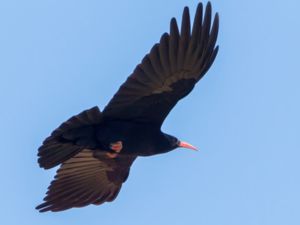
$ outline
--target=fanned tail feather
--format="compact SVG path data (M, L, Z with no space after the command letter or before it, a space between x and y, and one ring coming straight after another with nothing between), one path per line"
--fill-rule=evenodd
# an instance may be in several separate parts
M52 168L58 165L72 157L87 146L91 147L95 141L94 136L95 134L94 129L94 125L98 124L102 121L102 116L100 111L98 107L94 107L84 111L77 115L72 117L68 120L60 125L57 129L55 129L49 137L45 139L42 145L38 150L38 161L39 165L43 168L48 169Z

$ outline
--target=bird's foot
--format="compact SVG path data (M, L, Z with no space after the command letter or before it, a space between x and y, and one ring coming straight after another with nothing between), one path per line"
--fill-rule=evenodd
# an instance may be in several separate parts
M107 152L106 155L108 158L116 158L118 154L122 149L123 148L122 141L116 141L118 142L114 142L110 144L110 149L115 152Z
M110 144L110 149L118 153L122 150L123 147L122 142L123 141L118 141Z

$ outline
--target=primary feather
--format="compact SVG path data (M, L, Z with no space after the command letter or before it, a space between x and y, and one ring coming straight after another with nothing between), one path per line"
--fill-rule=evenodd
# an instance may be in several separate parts
M212 11L210 2L207 4L203 18L203 6L201 2L197 8L192 31L190 27L190 19L189 10L186 6L183 12L180 34L175 17L172 19L170 25L170 33L163 34L159 43L154 45L150 52L135 69L105 108L102 115L107 119L122 119L156 123L161 125L168 114L178 101L190 93L197 81L201 79L207 71L213 62L218 52L218 46L215 47L218 33L219 19L218 14L215 15L212 27L211 22Z

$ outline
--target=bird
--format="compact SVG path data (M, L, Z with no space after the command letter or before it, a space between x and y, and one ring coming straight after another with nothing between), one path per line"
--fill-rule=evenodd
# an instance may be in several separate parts
M102 111L96 106L83 111L64 122L45 139L38 151L38 163L41 168L50 169L59 166L53 181L49 185L46 195L41 204L35 208L41 212L51 211L55 212L92 205L99 205L106 202L111 202L117 197L123 184L128 178L131 166L137 157L150 156L169 152L179 147L197 150L194 146L175 137L161 131L162 124L171 110L179 101L190 93L196 84L206 73L213 63L217 55L219 47L216 43L219 29L219 13L212 14L212 7L210 1L205 6L200 2L197 7L192 26L188 7L184 7L180 29L175 18L170 20L170 31L163 34L160 39L136 67Z

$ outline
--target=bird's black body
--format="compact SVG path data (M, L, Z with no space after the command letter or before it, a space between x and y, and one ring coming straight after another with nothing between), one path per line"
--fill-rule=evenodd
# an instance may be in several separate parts
M108 151L110 143L121 141L123 142L123 148L121 152L120 151L120 156L124 155L145 156L149 156L153 155L167 152L177 147L177 139L160 131L160 127L155 124L144 122L140 122L124 121L118 120L120 121L112 121L104 122L96 127L97 133L97 140L99 144L98 148L103 149Z
M126 181L133 161L139 156L149 156L167 152L179 147L195 148L191 145L180 141L176 138L161 131L162 124L169 113L178 101L190 93L197 82L201 79L211 66L218 52L218 46L215 48L218 32L218 15L212 20L211 4L208 2L204 14L201 2L198 6L192 29L190 25L190 17L188 7L184 9L180 32L174 17L170 22L170 33L163 34L159 43L154 46L120 88L102 112L96 107L86 110L79 114L72 117L57 128L43 143L39 149L38 160L40 167L47 169L60 165L54 180L50 185L43 203L36 208L42 212L47 211L60 211L75 207L81 207L91 204L97 205L114 200L120 191L122 184Z

